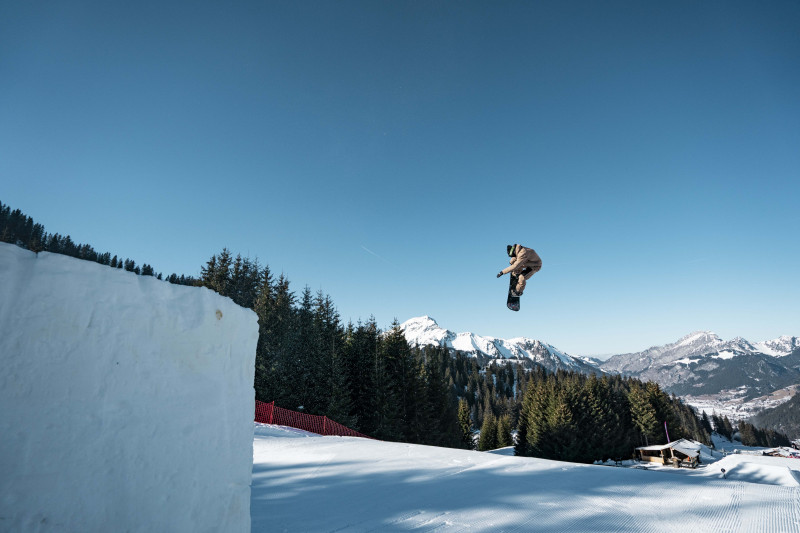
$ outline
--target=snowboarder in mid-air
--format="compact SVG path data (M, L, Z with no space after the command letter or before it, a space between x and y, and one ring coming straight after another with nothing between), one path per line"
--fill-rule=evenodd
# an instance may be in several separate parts
M519 298L524 291L527 281L532 275L540 270L542 265L542 261L538 254L532 249L518 244L507 245L507 253L510 258L510 266L501 271L497 275L498 278L510 272L511 276L507 304L510 310L519 311Z

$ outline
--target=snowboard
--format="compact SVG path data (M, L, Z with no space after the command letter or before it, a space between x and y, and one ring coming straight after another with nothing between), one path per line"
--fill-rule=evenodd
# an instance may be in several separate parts
M514 289L518 282L518 277L515 273L511 273L507 299L507 306L510 310L515 311L519 311L520 307L520 297L512 295L512 289Z

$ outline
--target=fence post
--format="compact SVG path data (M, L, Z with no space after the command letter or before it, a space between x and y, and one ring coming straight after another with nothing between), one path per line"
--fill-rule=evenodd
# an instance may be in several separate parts
M274 407L275 407L274 402L271 402L271 406L269 419L269 423L271 424L273 423Z
M327 435L327 416L324 416L323 419L323 435Z

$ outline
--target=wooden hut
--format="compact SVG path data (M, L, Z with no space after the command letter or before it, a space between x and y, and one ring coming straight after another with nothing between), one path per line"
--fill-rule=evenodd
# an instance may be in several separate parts
M641 461L660 463L666 465L671 464L676 467L688 467L695 468L699 462L699 450L697 444L691 442L685 439L680 439L667 444L641 447L635 449L635 457Z

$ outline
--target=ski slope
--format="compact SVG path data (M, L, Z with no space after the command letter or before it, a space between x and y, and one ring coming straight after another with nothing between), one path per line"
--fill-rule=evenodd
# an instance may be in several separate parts
M344 437L322 437L292 429L256 424L251 505L252 532L305 531L538 531L757 532L800 532L800 460L734 455L695 470L656 467L645 469L587 465L509 456L507 452L485 453ZM719 468L727 466L724 480Z

